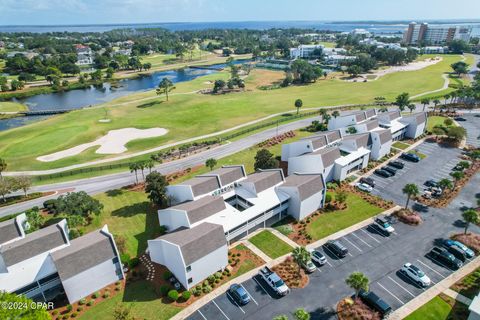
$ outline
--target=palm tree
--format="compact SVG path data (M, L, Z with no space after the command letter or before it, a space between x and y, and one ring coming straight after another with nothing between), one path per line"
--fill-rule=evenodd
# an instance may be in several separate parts
M161 82L159 84L157 89L156 90L157 95L165 94L166 96L166 101L170 100L169 99L169 97L168 93L173 90L175 89L175 88L171 80L167 78L163 78Z
M7 166L8 166L6 161L4 159L0 158L0 179L3 179L2 172L6 170Z
M474 223L475 224L479 222L479 219L478 214L474 209L470 209L465 211L462 213L462 218L464 219L465 225L464 233L466 234L470 223Z
M138 163L131 163L129 166L129 168L131 173L134 172L135 174L136 180L136 184L138 184L138 177L137 172L139 168L138 165Z
M435 110L438 104L440 104L440 100L439 99L435 99L433 100L434 106L434 110L433 110L435 113Z
M411 198L411 197L416 196L419 194L419 190L417 185L412 183L410 184L406 184L402 190L403 193L407 195L407 199L405 207L406 210L408 207L409 202Z
M294 104L296 109L297 109L297 116L299 113L300 108L303 106L303 101L301 99L297 99Z
M454 171L456 172L451 173L451 175L454 179L454 189L456 188L458 181L459 181L465 176L463 172L459 171Z
M412 103L407 106L410 111L410 113L412 113L414 109L415 110L416 109L416 105Z
M450 99L450 95L449 94L445 94L447 95L444 95L445 103L444 103L446 107L448 99Z
M154 168L155 164L155 161L153 159L149 159L145 161L145 167L149 169L149 173L151 173L153 168Z
M336 110L332 112L332 116L335 118L338 118L336 117L340 116L340 114L338 110Z
M310 320L311 318L310 313L308 313L305 309L301 308L297 309L296 309L294 313L295 320Z
M451 189L453 188L453 184L451 180L447 178L442 178L438 183L439 186L443 189Z
M430 104L430 99L428 98L423 98L421 101L421 102L423 105L423 111L425 111L426 107L426 105Z
M142 174L142 178L143 182L145 180L144 171L146 167L146 162L144 161L139 161L137 164L139 169L140 169Z
M396 97L395 105L396 105L399 107L400 111L404 111L404 110L410 103L410 97L408 93L406 92L404 92L402 93Z
M297 262L298 266L298 274L300 274L301 266L306 264L310 259L311 261L311 253L303 246L299 247L297 247L293 250L292 255L294 260Z
M346 279L345 280L346 284L355 290L355 299L357 299L359 294L360 290L368 291L369 289L369 280L363 273L359 272L354 272Z

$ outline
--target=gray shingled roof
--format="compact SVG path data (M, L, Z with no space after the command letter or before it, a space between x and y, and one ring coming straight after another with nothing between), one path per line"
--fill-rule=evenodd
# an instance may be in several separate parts
M2 222L0 222L0 244L1 244L14 239L21 236L22 235L16 223L16 219L15 218Z
M365 123L366 125L367 130L370 131L378 127L379 125L378 119L373 119L371 120L370 120Z
M225 203L222 197L216 196L205 196L195 201L191 201L180 204L176 206L171 207L171 209L186 211L188 217L191 224L195 223L208 217L216 213L226 209Z
M316 150L325 146L328 144L326 135L322 135L311 139L312 145L314 150Z
M345 137L344 136L344 140L354 140L356 143L357 147L367 147L371 142L370 133L361 133L359 134L349 135Z
M286 178L286 182L280 186L285 187L294 187L298 188L300 200L302 201L308 198L317 193L321 192L325 188L321 174L293 174Z
M1 246L0 251L7 267L33 257L61 246L67 243L62 230L61 227L56 224L39 230L27 235L23 238L5 245Z
M227 244L226 238L222 226L217 224L207 223L203 223L191 229L180 228L158 238L160 240L164 240L179 246L186 265L187 266L200 259L201 258Z
M220 186L216 177L201 177L199 176L186 181L180 184L181 185L190 185L192 189L194 196L197 196L206 194L212 192L217 189L221 187Z
M368 110L365 110L366 115L369 119L370 118L376 115L375 109L367 109Z
M262 171L249 175L245 182L250 182L254 184L257 193L261 192L276 185L277 184L283 181L281 170L271 170L267 171Z
M328 142L330 143L337 140L341 139L341 137L340 130L334 130L326 133L326 134L328 138Z
M51 254L61 280L63 281L104 262L113 259L116 255L113 244L109 236L105 234L100 230L97 230L75 239L71 241L70 246L56 251Z
M380 142L382 144L383 144L393 139L392 138L391 130L387 129L384 130L380 131L378 131Z
M322 160L324 167L328 167L334 163L336 159L340 158L342 156L338 147L334 147L332 148L328 148L322 149L313 153L313 154L317 155L321 155Z
M244 173L242 167L243 166L233 166L229 167L224 167L214 170L208 174L202 175L200 176L207 176L218 175L220 179L222 186L225 186L230 184L244 177Z
M360 122L366 120L366 117L364 112L363 111L358 113L355 116L357 122Z
M385 117L389 119L390 121L401 117L401 115L400 111L397 110L393 111L392 111L381 114L386 116Z
M415 115L416 123L418 125L423 123L427 121L426 113L422 112L420 113L419 113Z

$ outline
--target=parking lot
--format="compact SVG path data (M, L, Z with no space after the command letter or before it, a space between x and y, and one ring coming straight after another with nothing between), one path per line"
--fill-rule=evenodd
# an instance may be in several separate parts
M402 193L402 189L406 184L411 183L417 184L422 192L424 187L424 183L428 180L432 179L438 181L444 178L452 179L450 173L455 165L460 161L459 157L461 153L460 149L452 148L444 148L435 143L424 142L415 149L419 152L426 155L426 158L417 163L399 159L405 164L405 168L397 170L396 176L386 178L373 174L370 176L375 182L375 187L372 193L388 200L391 200L400 205L404 205L407 197Z
M476 147L480 147L480 117L476 117L475 115L471 114L464 114L466 115L461 116L467 120L468 121L459 122L460 125L464 127L467 131L467 145L471 145Z

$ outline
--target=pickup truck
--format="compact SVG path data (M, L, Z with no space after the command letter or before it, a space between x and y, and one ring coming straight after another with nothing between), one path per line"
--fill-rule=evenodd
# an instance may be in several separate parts
M283 296L284 296L289 293L290 289L288 287L280 277L274 272L269 268L266 265L264 268L260 269L259 274L263 279L278 295Z

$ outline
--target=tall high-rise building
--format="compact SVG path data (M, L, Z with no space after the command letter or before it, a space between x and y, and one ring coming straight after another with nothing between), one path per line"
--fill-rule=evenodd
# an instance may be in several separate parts
M457 39L463 40L468 42L470 39L472 28L467 26L430 26L426 23L417 24L416 22L411 22L405 32L404 31L403 42L407 44L418 44L422 43L431 44L444 44Z

